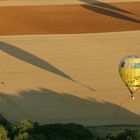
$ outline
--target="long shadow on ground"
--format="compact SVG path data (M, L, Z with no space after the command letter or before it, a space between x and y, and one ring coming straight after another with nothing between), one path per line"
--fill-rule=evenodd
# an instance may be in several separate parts
M54 123L59 122L64 123L73 122L88 125L99 125L120 124L139 124L140 120L140 116L124 108L112 103L106 102L99 102L95 99L85 99L78 97L75 95L71 95L68 93L61 93L53 91L48 89L41 88L38 90L33 90L23 91L19 92L19 96L8 95L4 93L0 93L0 110L3 114L7 118L15 122L18 121L25 119L30 119L35 120L41 123ZM120 111L114 116L116 111L119 109L120 107Z
M33 65L40 68L48 71L55 74L68 79L71 80L72 80L72 78L63 72L52 65L46 61L45 61L42 59L24 50L10 44L5 43L1 42L0 43L0 50L12 56L25 62Z
M86 4L87 5L82 5L83 7L87 9L101 14L112 17L117 18L123 20L132 22L137 23L139 24L140 22L140 20L136 19L132 17L129 16L131 15L124 15L126 14L130 14L134 15L133 14L127 11L117 7L110 4L94 0L80 0L80 1L88 3L88 5Z
M116 6L111 5L111 4L99 1L95 0L81 0L79 1L85 2L89 4L91 4L95 6L99 6L101 8L106 8L112 10L113 10L124 13L128 14L132 14L132 15L134 14L126 10L120 8Z
M89 89L90 90L95 91L95 89L76 81L69 76L59 69L52 65L48 62L28 52L24 50L10 44L5 43L1 42L0 43L0 50L12 56L25 62L40 68L50 72L57 75L72 81L84 87Z

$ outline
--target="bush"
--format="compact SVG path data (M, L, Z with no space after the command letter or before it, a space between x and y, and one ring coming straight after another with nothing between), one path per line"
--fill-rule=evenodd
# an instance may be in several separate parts
M90 131L86 128L81 125L73 124L51 124L47 125L44 125L40 126L36 133L44 135L47 139L48 140L90 140L92 139L92 135Z
M4 116L0 114L0 124L4 125L3 126L8 128L11 124L10 123Z
M19 133L18 135L14 137L14 140L46 140L45 136L41 135L32 135L26 132L22 132L24 133Z
M0 125L0 140L10 140L7 135L7 130L3 127L5 126Z
M121 133L117 134L109 134L106 138L106 140L140 140L140 132L138 130L132 129L125 129L125 131Z
M20 122L17 126L18 131L21 132L26 132L34 128L34 123L30 121L29 121L24 120Z
M32 135L32 139L35 140L46 140L46 137L42 135Z
M33 132L36 127L37 125L38 124L31 121L24 120L19 123L20 124L15 125L11 125L11 127L9 129L9 135L12 139L16 136L19 137L23 137L24 136L25 138L25 134L26 136L29 132L29 134L32 133L32 130ZM26 132L28 133L23 133Z
M106 140L117 140L118 138L118 134L112 133L113 134L109 134L106 138Z
M32 139L28 133L26 132L22 132L24 133L19 133L18 135L14 137L14 140L31 140Z

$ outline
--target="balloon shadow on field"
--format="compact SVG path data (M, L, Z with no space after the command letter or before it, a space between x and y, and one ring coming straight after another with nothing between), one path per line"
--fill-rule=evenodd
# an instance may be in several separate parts
M81 83L76 81L62 71L49 63L46 61L26 51L20 48L19 48L7 43L0 42L0 50L6 53L23 61L30 64L45 70L57 75L72 81L82 86L84 86L84 87L89 89L90 90L94 91L96 90L92 88L85 85Z
M129 16L130 15L124 15L124 13L127 14L135 15L127 11L117 7L110 4L94 0L80 0L80 1L88 3L88 5L86 4L84 4L81 6L87 9L101 14L112 17L117 18L123 20L132 22L137 23L139 24L140 22L140 20L134 18Z
M70 122L82 124L89 126L98 125L131 125L140 124L140 116L118 105L104 101L100 102L93 98L85 99L84 99L73 94L67 93L61 93L51 90L45 88L41 88L37 90L24 90L20 92L19 91L19 96L9 95L5 93L0 93L0 110L5 117L10 121L14 122L14 123L25 119L30 120L37 121L42 124L47 123L70 123ZM120 111L114 116L115 113L118 108L120 108Z

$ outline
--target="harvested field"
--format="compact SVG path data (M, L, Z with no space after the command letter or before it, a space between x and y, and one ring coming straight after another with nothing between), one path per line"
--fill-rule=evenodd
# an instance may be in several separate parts
M133 102L129 97L129 92L120 79L118 72L118 64L121 58L127 55L133 54L140 55L140 2L121 2L105 3L97 1L91 4L86 0L81 0L82 3L65 5L65 4L60 5L29 6L26 2L26 6L17 6L12 3L13 6L0 6L0 72L0 112L11 122L16 122L25 119L35 120L41 123L67 123L71 122L78 123L90 126L95 125L112 125L117 124L136 125L140 124L140 117L139 102L140 96L139 91L135 95L135 99Z
M0 7L0 35L15 35L38 34L71 34L88 33L109 32L124 31L139 30L140 28L140 2L130 2L126 3L110 3L106 5L102 3L84 4L86 5L74 5L52 6L17 6L3 7L5 6Z

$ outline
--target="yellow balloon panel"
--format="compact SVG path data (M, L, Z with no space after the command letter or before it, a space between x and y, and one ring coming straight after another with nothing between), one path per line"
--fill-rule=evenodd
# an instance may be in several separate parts
M125 58L125 60L124 61L128 63L140 63L140 58Z
M124 83L126 84L130 91L134 92L139 88L140 84L140 69L138 68L119 68L119 70L120 76Z
M135 55L131 55L131 56L124 57L121 61L119 66L119 70L120 76L122 80L129 89L131 92L135 92L140 86L140 57Z

